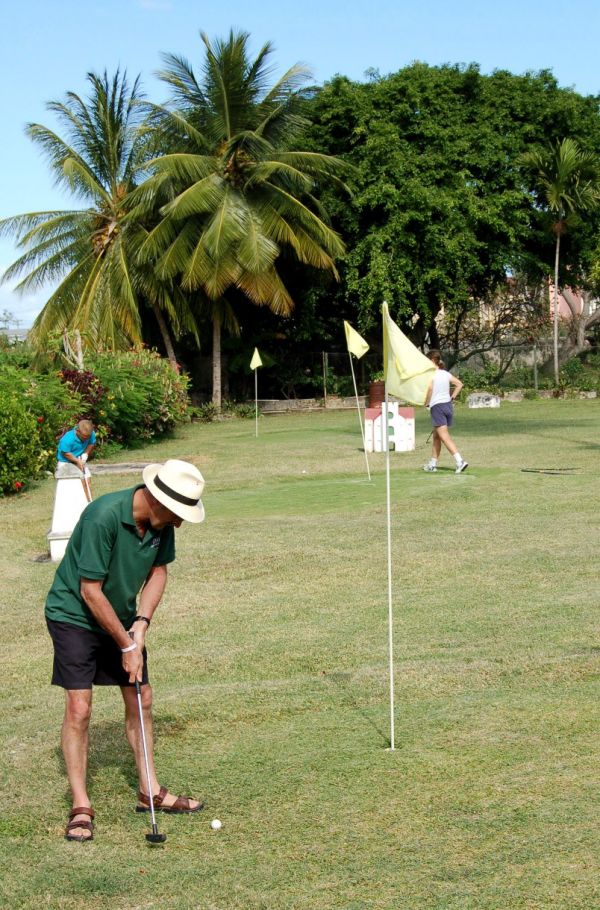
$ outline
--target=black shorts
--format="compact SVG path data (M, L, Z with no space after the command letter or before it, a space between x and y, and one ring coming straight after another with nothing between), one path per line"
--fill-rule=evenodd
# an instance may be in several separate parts
M76 626L72 624L46 619L47 625L54 647L54 656L52 684L69 690L82 689L91 689L93 685L112 686L130 686L129 677L122 667L122 652L112 637ZM147 653L144 647L143 658L142 684L148 683Z

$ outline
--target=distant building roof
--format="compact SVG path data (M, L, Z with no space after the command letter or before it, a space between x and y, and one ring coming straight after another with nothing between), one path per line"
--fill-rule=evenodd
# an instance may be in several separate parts
M12 328L0 330L0 334L5 335L12 343L20 341L26 341L29 330L29 326L28 328Z

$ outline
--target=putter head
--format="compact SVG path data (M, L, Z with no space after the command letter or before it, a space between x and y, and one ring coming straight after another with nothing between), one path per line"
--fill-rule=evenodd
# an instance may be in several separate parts
M149 843L154 844L164 843L166 840L166 834L158 833L149 833L145 835L146 839Z

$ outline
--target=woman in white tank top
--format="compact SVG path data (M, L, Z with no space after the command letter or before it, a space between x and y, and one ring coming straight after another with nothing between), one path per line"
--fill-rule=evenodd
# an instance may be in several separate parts
M435 472L438 468L438 462L442 444L454 458L456 466L455 473L461 473L468 467L468 463L464 461L450 435L449 429L453 422L453 402L463 388L463 383L445 369L439 350L430 350L427 355L438 368L430 384L424 404L429 407L433 426L432 455L430 461L423 467L426 472Z

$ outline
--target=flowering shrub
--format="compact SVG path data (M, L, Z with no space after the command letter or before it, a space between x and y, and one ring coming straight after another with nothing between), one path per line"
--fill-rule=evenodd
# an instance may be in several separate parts
M40 469L40 451L36 421L34 417L24 409L18 399L8 393L0 391L0 489L1 493L20 492L28 478L36 476Z
M59 374L61 379L71 390L79 395L83 404L83 409L79 417L94 420L100 401L107 391L91 370L84 370L64 369Z
M93 355L88 359L94 374L105 390L97 402L95 420L98 427L106 426L110 439L125 446L138 444L168 433L178 424L188 419L187 377L175 373L167 360L161 358L155 351L142 350L129 352Z
M99 445L105 447L134 445L168 433L177 423L188 420L187 378L174 373L169 363L154 352L142 351L117 354L97 354L89 358L90 371L64 370L57 372L36 372L26 364L22 366L0 359L0 493L18 492L27 481L55 467L57 439L83 417L91 419L95 425Z
M23 476L14 478L23 483L46 470L54 468L57 438L76 422L81 408L81 398L64 385L56 373L38 373L6 364L0 366L0 394L13 401L19 412L27 415L32 428L31 439L36 448L35 463L26 457L24 462L27 466ZM12 450L22 444L19 434L12 440L0 441L0 474L10 464L19 463L19 453ZM4 409L1 416L4 420Z

